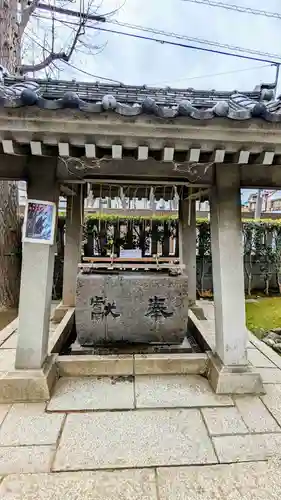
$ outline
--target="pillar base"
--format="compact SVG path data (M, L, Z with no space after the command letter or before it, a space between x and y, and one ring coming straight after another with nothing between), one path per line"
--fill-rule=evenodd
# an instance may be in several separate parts
M63 302L60 302L57 306L53 312L52 318L53 322L58 323L60 323L64 317L66 313L69 309L69 306L64 305Z
M58 370L56 364L57 355L51 355L46 360L41 370L16 370L5 373L0 379L0 403L9 403L31 401L46 401L50 399L52 389L58 377Z
M218 357L217 355L212 354L208 354L209 360L208 378L212 387L217 394L265 394L265 390L262 382L261 375L257 372L253 371L249 365L233 366L225 366Z

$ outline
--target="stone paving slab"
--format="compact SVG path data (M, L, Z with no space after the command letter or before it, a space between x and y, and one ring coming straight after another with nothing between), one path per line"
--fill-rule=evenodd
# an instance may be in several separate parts
M6 446L8 447L0 447L0 474L3 475L17 473L46 472L50 471L52 461L54 456L55 450L55 446L27 446L13 447ZM0 497L2 499L1 494Z
M257 338L255 337L253 333L249 332L249 337L252 343L258 350L269 358L274 364L277 368L281 369L281 356L270 347L266 344Z
M201 299L197 301L198 306L202 308L204 312L204 314L208 321L209 320L215 320L215 313L214 302L202 299Z
M16 350L14 349L0 349L0 372L14 371L14 369Z
M263 383L266 384L281 384L281 370L276 367L277 368L257 368L257 370L260 374L262 378Z
M275 368L275 366L273 362L269 360L266 356L256 349L250 349L248 352L248 361L254 366L258 368Z
M276 466L266 462L257 462L240 464L188 467L165 468L157 469L158 485L159 496L160 500L279 500L281 495L280 463Z
M280 432L281 428L280 427L259 398L255 396L244 396L238 397L238 395L235 399L235 403L239 411L242 416L244 421L251 432Z
M199 411L194 409L190 410L159 410L124 412L103 412L83 414L68 414L54 464L54 471L89 469L145 467L165 465L199 464L216 463L217 461L211 442Z
M0 446L40 445L45 445L56 444L64 417L64 414L48 414L44 412L45 408L45 403L17 403L12 406L0 429Z
M212 435L235 434L239 434L248 433L248 430L237 408L233 407L227 408L203 408L202 411L203 416L209 432Z
M0 331L0 346L16 331L18 327L18 317L17 317L7 325L1 330Z
M266 387L266 394L263 396L261 396L261 399L270 412L277 421L280 426L281 424L281 385L271 384L267 384Z
M61 378L57 383L53 394L47 409L50 411L64 411L87 410L125 409L134 409L134 387L132 378L116 377L86 377L84 378Z
M273 433L269 433L265 434L258 434L238 435L213 437L213 441L220 463L229 463L233 462L266 460L271 457L281 457L281 434Z
M0 347L0 349L16 349L17 346L18 336L16 333L13 333Z
M193 407L216 406L233 406L234 403L230 396L221 396L214 393L206 378L199 375L192 375L186 376L176 375L164 376L136 376L135 382L136 400L137 408L174 407Z
M8 412L11 407L11 405L9 404L0 404L0 426L6 416Z
M0 496L1 500L157 500L155 476L154 470L129 470L109 471L87 472L78 472L54 474L42 474L12 475L5 478L0 486Z

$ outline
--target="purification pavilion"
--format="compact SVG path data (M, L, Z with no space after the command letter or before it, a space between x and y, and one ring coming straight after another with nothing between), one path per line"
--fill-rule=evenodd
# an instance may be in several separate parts
M275 98L270 85L262 85L250 92L222 92L187 89L155 88L43 80L27 80L6 79L0 88L0 145L1 149L0 178L6 180L27 180L28 198L57 203L61 192L67 196L63 297L57 312L62 317L68 309L75 307L78 265L81 260L81 240L85 186L90 184L94 194L99 197L100 187L123 185L138 185L139 197L145 196L147 186L162 186L166 193L175 187L180 194L179 215L181 232L180 259L188 280L188 302L191 306L196 300L196 236L195 199L210 199L216 336L215 352L208 353L208 376L217 393L258 393L263 391L260 375L252 370L247 363L247 331L245 325L243 262L241 232L240 188L281 188L281 100ZM18 341L14 374L6 377L3 382L8 387L14 377L19 385L28 379L22 398L28 398L28 387L34 387L35 381L49 376L56 359L48 357L48 339L55 246L25 241L23 247L19 316Z

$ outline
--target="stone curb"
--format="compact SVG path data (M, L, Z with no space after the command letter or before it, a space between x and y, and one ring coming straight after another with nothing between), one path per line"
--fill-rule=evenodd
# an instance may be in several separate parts
M204 353L176 353L174 354L162 354L128 355L106 355L102 356L92 355L82 355L58 356L57 361L58 370L60 376L76 377L81 376L120 376L178 374L200 374L204 375L207 371L208 363L208 356Z

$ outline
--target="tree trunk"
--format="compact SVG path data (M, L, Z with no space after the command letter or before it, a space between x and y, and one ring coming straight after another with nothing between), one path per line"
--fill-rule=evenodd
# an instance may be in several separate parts
M252 293L252 266L250 263L249 268L248 270L247 265L245 261L247 259L244 259L244 268L245 274L247 278L247 295L250 297Z
M19 256L20 244L19 209L17 182L0 181L0 308L17 307L19 296L20 270L20 260ZM17 11L18 5L17 0L0 0L0 63L9 73L13 75L17 74L20 62L20 43L19 30L17 22Z
M252 275L250 272L248 275L248 292L247 292L249 297L251 296L252 288Z
M4 66L12 75L18 74L19 70L21 55L19 28L17 21L17 14L18 4L17 0L0 0L0 64Z
M0 308L16 308L18 304L20 279L20 228L18 210L18 190L16 182L1 181L0 184Z
M279 292L280 295L281 293L281 276L279 270L277 273L277 280Z
M267 277L265 279L265 295L268 296L269 296L269 289L270 279L271 278Z

